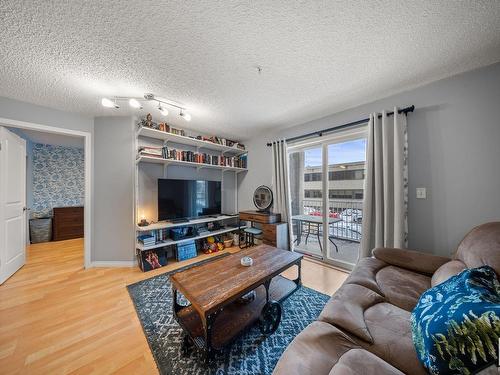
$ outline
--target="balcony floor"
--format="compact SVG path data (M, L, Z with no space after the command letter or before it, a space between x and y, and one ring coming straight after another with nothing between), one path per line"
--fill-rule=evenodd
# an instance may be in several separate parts
M360 244L357 242L348 241L335 238L333 240L338 248L338 252L335 251L335 247L329 242L329 255L330 259L337 260L344 262L349 263L353 265L356 263L358 256ZM305 240L305 236L302 237L302 241L299 245L295 245L295 250L315 255L321 255L321 251L318 242L317 238L310 235L306 245Z

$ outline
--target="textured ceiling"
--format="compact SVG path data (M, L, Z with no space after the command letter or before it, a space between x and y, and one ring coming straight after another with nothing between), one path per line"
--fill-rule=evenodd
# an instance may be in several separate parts
M100 97L115 95L141 95L148 92L185 104L194 117L189 127L202 131L245 138L269 128L290 126L370 101L447 76L500 61L500 1L400 1L268 1L218 1L210 0L188 1L36 1L0 0L0 95L91 116L134 113L124 106L118 111L100 107ZM172 124L187 125L176 116L170 116ZM260 76L255 67L259 65L263 68Z

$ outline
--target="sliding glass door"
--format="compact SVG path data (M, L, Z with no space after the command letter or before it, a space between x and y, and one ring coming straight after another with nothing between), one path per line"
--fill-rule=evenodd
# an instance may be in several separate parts
M362 209L363 203L366 148L366 138L362 137L328 144L328 198L327 202L330 221L328 232L328 250L325 255L327 259L340 263L346 263L350 266L354 265L358 258L361 235Z
M292 224L295 250L311 255L318 258L323 258L322 243L322 224L323 216L322 193L323 167L323 150L321 145L319 146L305 148L289 153L289 167L291 194L292 218Z
M324 137L289 146L289 164L294 250L303 253L344 268L350 269L357 262L361 237L362 205L364 194L363 190L365 169L366 137L365 127L359 127L353 130Z

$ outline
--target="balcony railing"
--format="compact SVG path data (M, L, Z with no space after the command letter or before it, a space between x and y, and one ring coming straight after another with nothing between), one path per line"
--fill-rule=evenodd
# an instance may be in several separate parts
M328 215L331 217L342 219L341 220L331 225L329 235L342 239L356 242L360 242L362 233L362 200L355 200L342 199L338 200L328 200ZM322 216L323 212L321 199L305 199L302 203L302 210L301 214Z

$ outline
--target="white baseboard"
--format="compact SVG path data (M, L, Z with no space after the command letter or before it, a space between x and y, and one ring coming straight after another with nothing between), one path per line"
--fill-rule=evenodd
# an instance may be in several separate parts
M137 266L137 261L94 261L90 263L90 268L107 267L133 267Z

